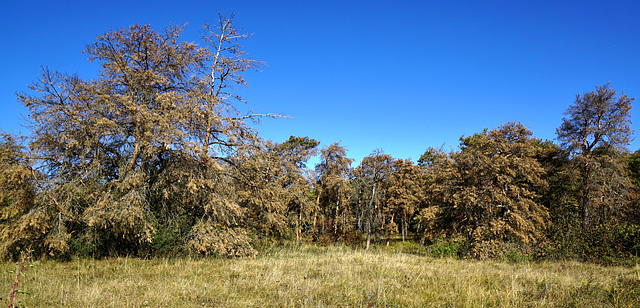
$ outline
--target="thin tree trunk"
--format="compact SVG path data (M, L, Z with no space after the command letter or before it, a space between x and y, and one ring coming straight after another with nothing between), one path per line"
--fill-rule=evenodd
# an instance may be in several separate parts
M140 154L141 148L141 134L139 126L136 126L136 140L134 148L131 159L127 166L127 171L130 171L134 169L136 160L137 160Z
M405 239L405 235L406 231L405 225L406 227L406 216L407 215L403 216L401 223L401 228L402 240L404 243Z
M296 243L299 245L301 241L300 235L301 231L300 232L300 227L302 212L302 205L300 205L299 215L298 216L296 224Z
M368 214L367 229L367 233L366 246L365 250L368 250L370 246L371 234L373 216L372 214L373 210L372 205L373 207L373 202L375 197L376 185L375 181L374 180L371 197L370 201L368 205Z
M337 223L339 215L339 205L340 201L339 196L338 194L338 198L336 206L336 212L335 212L333 224L334 224L334 234L337 234L337 231L338 223Z
M590 167L588 161L585 165L585 174L583 182L582 195L581 205L582 205L583 224L583 228L588 228L589 224L589 210L590 180Z
M314 216L313 223L314 231L316 232L318 231L317 226L317 216L319 209L319 203L322 190L319 190L318 195L316 201L316 207L314 212Z

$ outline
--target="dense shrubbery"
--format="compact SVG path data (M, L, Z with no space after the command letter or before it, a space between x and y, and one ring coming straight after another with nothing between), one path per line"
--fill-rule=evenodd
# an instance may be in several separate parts
M15 260L23 250L32 249L34 255L67 258L73 255L97 257L128 255L143 257L191 254L206 256L243 257L256 255L256 248L281 240L324 245L335 243L368 248L372 242L402 241L410 251L440 257L471 258L501 258L512 262L537 258L567 258L612 263L636 260L640 249L640 218L636 199L640 170L639 155L624 152L631 137L629 112L631 100L605 85L576 99L558 131L560 146L537 139L520 123L510 123L460 139L460 149L450 154L430 147L415 165L411 160L396 159L378 149L353 169L345 148L336 143L318 150L319 142L308 137L292 137L281 144L262 140L245 121L269 115L243 114L233 107L242 98L229 92L233 85L246 85L240 73L260 67L260 62L247 58L238 42L247 37L234 27L231 18L221 17L218 26L204 26L205 45L178 41L181 28L168 28L161 34L141 25L101 35L85 52L103 67L99 79L87 80L44 69L41 78L31 86L36 95L20 94L18 98L29 110L33 133L28 142L3 134L0 145L0 256ZM320 162L314 170L305 166L308 159L320 153Z

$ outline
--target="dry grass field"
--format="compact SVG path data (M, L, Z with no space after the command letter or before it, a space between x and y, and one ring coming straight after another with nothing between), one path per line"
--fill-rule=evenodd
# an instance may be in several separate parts
M273 250L253 259L163 259L145 260L130 258L121 258L101 260L78 259L64 263L51 261L28 261L18 288L29 293L18 293L13 303L18 307L640 307L640 267L608 267L574 262L508 263L496 261L482 261L438 259L418 255L379 250L367 252L339 246L323 248L310 247ZM15 275L16 263L0 263L0 286L4 286L0 303L7 305Z

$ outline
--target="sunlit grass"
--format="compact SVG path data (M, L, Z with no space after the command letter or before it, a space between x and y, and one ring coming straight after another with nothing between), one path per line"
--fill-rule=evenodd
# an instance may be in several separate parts
M20 288L31 294L19 294L14 302L18 306L37 307L255 307L267 306L290 307L483 307L640 307L640 267L604 267L597 265L572 262L514 263L429 258L424 256L379 250L367 252L339 246L323 248L315 247L275 249L253 259L167 259L145 260L126 258L101 260L79 259L64 263L49 261L30 262L36 267L27 268L20 282ZM15 276L6 271L15 269L15 263L1 263L0 286L5 286L2 297L5 303Z

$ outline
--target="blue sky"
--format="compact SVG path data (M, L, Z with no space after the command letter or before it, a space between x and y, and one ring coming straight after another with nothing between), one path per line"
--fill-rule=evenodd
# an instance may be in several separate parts
M93 79L99 66L89 63L81 51L100 34L136 23L149 24L156 29L188 23L183 39L195 41L204 21L216 22L218 10L225 13L237 12L236 25L255 35L243 45L252 58L267 62L263 71L247 74L248 88L238 90L249 102L248 107L257 112L274 112L289 115L292 119L265 119L258 128L264 138L281 143L291 135L306 136L319 140L323 146L339 141L349 150L348 155L358 161L377 147L397 158L418 158L428 146L438 147L444 144L445 150L456 150L460 137L496 127L509 121L523 122L540 139L553 139L565 111L577 94L594 90L595 86L611 82L612 87L632 97L640 95L640 2L630 1L179 1L8 1L0 13L0 68L0 127L7 132L29 134L20 124L27 111L15 99L15 91L27 91L27 85L37 78L41 65ZM634 152L640 145L637 140L629 148ZM632 118L640 114L632 108Z

